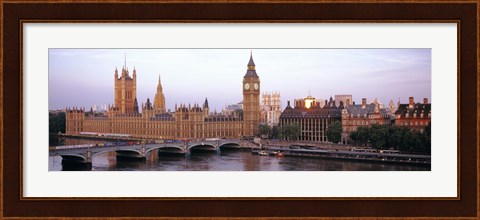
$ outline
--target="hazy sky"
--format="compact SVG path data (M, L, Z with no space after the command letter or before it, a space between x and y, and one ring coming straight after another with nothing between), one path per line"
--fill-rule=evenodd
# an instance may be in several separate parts
M132 75L134 65L137 72L137 98L140 106L148 97L152 102L155 95L159 74L161 76L167 109L174 109L175 103L202 103L207 96L211 111L215 110L220 111L225 105L236 103L242 100L242 80L246 71L251 49L49 49L49 109L56 109L75 106L89 108L94 105L112 104L114 100L114 69L118 66L120 76L126 53L126 63ZM326 99L337 94L351 94L355 102L360 103L363 96L369 101L377 97L384 105L392 99L396 104L399 98L403 104L408 102L408 96L414 96L417 103L425 97L431 99L431 49L253 49L253 56L261 83L261 93L276 91L281 93L282 109L286 106L287 100L306 97L310 91L311 95L318 99Z

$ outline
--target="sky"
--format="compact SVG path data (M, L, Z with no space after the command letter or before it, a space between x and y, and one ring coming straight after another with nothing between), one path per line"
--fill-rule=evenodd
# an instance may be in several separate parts
M252 49L49 49L49 109L53 110L76 106L88 109L94 105L114 104L114 69L119 68L119 76L125 61L131 75L135 66L137 74L137 99L140 106L149 98L153 101L160 75L166 102L166 108L173 111L176 103L202 103L208 98L210 111L221 111L224 106L242 101L242 81L246 71L251 51L256 65L256 70L261 82L261 92L280 92L282 108L286 107L287 101L305 97L309 94L318 99L327 99L332 95L351 94L355 103L361 103L361 98L367 98L368 102L376 98L386 106L392 99L396 105L399 99L403 103L408 103L408 97L413 96L416 102L421 102L423 98L431 99L431 49L256 49Z

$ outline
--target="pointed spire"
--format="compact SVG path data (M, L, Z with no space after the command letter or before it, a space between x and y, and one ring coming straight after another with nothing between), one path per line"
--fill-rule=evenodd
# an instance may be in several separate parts
M250 59L248 64L249 70L251 66L254 70L255 67L255 64L253 60L252 50L251 53Z
M157 86L157 95L163 95L163 87L162 87L160 74L159 73L159 78Z
M247 66L248 68L247 67L247 72L244 77L244 78L248 78L252 77L254 78L258 78L258 76L255 69L255 64L253 60L253 56L251 51L250 59Z
M203 107L204 108L209 108L208 101L208 100L206 96L205 101Z
M134 100L134 107L133 108L135 109L133 109L135 113L138 113L139 111L137 99L136 97Z
M124 60L124 64L125 68L127 68L126 61L126 53L125 51Z

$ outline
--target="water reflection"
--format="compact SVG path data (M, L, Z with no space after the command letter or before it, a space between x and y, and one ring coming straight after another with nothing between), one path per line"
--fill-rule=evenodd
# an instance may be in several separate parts
M200 153L192 154L188 157L175 155L158 155L157 152L153 153L144 161L117 160L114 152L102 154L94 157L91 169L95 171L404 171L429 170L429 167L421 166L363 162L347 161L328 159L302 158L294 157L278 157L253 155L248 151L240 151L235 151L223 152L217 155L216 153ZM61 157L50 157L50 171L65 170L87 170L86 168L80 167L64 167L61 162Z

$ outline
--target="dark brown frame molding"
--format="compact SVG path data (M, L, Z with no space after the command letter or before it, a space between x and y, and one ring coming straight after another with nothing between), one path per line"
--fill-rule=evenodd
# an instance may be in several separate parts
M2 104L0 110L1 161L0 166L0 219L25 219L64 218L68 217L121 218L137 219L142 218L235 217L282 218L332 217L349 218L415 218L424 217L429 219L448 218L459 218L476 219L480 218L479 193L478 188L480 184L479 171L479 89L478 70L480 66L478 57L479 23L480 4L476 1L405 1L365 2L347 1L340 3L334 3L327 1L301 1L297 2L275 1L267 1L248 2L244 1L170 2L147 1L139 2L117 1L104 2L90 1L53 2L5 1L0 0L1 29L0 82L0 100ZM459 27L459 68L458 126L459 177L458 181L459 193L458 198L402 198L398 199L386 198L319 198L315 199L297 198L292 199L256 198L196 198L167 199L123 198L118 199L106 198L50 198L28 199L22 197L22 158L23 136L22 125L23 121L22 90L22 33L21 28L23 22L240 22L407 22L457 22Z

